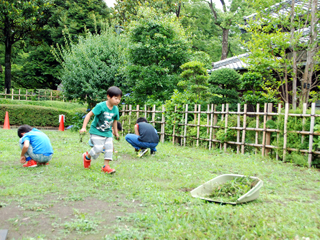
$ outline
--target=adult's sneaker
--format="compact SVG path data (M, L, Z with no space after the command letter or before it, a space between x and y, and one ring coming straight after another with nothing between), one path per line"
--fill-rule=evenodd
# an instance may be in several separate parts
M88 152L84 152L86 153L83 153L82 158L83 156L83 160L84 168L89 168L91 164L91 160L86 159L86 157L88 154Z
M103 171L105 173L112 174L116 172L116 170L115 169L111 169L109 165L105 165L103 166L101 171Z
M138 153L138 157L140 157L140 158L146 154L148 154L146 153L150 150L148 148L146 149L140 149L140 151Z
M156 152L157 151L152 151L149 153L153 156L155 156Z
M34 160L32 159L28 161L22 166L25 167L37 167L37 162Z

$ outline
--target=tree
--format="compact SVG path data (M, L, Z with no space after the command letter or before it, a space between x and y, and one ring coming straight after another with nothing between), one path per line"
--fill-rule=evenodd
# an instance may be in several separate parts
M204 102L208 102L208 98L212 95L209 90L208 83L208 79L209 77L207 71L204 67L204 64L200 62L194 61L192 62L188 62L182 65L181 68L184 71L179 75L182 79L178 84L178 86L183 88L187 90L193 95L194 99L194 103L200 104Z
M124 83L124 79L121 70L126 61L125 55L125 51L128 47L126 39L121 35L116 34L112 29L107 29L106 31L101 33L100 35L88 33L85 37L80 37L78 44L71 43L60 51L60 48L54 50L53 52L63 68L60 79L61 79L65 95L69 100L77 99L81 102L88 102L90 109L98 102L105 100L107 96L106 92L109 87L115 85L123 89Z
M140 7L151 7L157 10L158 14L162 14L173 13L179 18L183 1L179 0L138 0L116 0L116 2L114 8L114 13L113 13L118 22L122 25L128 25L131 21L135 21L139 19L138 14Z
M190 43L185 35L184 31L177 20L178 19L165 16L160 16L149 8L141 8L141 16L139 21L133 21L129 26L128 34L130 43L129 54L129 58L130 62L127 68L127 84L131 89L132 93L130 96L139 104L145 103L148 99L164 101L171 95L178 82L178 77L181 72L180 66L189 60L190 54Z
M234 104L238 103L238 94L237 90L239 89L240 81L240 74L238 74L235 70L227 68L221 68L223 69L219 69L212 72L209 79L209 83L213 85L211 89L212 93L216 95L212 97L212 103L215 104L224 104L228 103L230 104Z
M243 17L251 13L253 11L248 7L250 6L246 0L232 0L229 7L224 0L220 0L222 7L222 11L217 8L213 0L205 0L209 7L212 13L214 21L214 24L220 28L222 32L222 43L221 60L225 60L228 56L229 48L229 39L230 31L239 31L239 26L243 21Z
M5 87L9 93L11 86L11 60L12 48L14 44L22 40L25 40L29 38L33 38L36 36L36 32L40 31L42 27L46 24L47 20L47 13L51 5L51 0L33 0L25 1L13 0L9 1L5 0L0 0L0 41L5 44Z
M259 19L259 21L251 20L247 29L251 34L250 40L245 43L246 47L250 50L250 54L246 61L249 65L249 70L262 73L265 79L262 86L265 91L269 92L269 96L277 97L279 94L284 102L292 102L294 110L298 103L307 103L309 98L310 90L318 85L317 79L312 81L314 71L317 66L317 56L316 52L318 51L317 32L316 25L319 20L315 11L317 7L317 1L309 0L309 9L306 11L303 4L295 5L295 0L290 3L284 2L256 14L255 19ZM289 11L283 11L283 9L292 9ZM297 85L301 86L300 90ZM296 83L300 80L300 84Z

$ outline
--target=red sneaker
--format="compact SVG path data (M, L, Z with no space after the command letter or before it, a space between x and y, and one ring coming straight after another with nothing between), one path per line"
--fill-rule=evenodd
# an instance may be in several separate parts
M25 167L37 167L37 162L32 159L28 161L22 166Z
M115 169L111 169L109 165L106 165L102 167L102 171L106 173L112 174L116 172L116 170Z
M83 155L83 160L84 168L89 168L91 164L91 160L86 159L86 157L88 154L88 152L87 152L83 153L82 157Z

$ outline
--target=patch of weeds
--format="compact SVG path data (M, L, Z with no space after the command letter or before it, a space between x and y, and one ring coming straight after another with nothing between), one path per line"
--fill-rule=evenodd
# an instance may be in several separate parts
M125 229L122 228L117 230L119 232L112 236L108 236L108 235L105 236L105 240L114 240L131 239L137 239L135 240L143 239L147 239L143 236L145 235L137 229L133 228L131 229L126 226L125 225Z
M98 223L99 225L98 221L92 220L87 217L87 213L82 213L75 209L73 209L76 218L69 222L64 223L63 226L64 228L70 231L87 232L95 232L97 231Z
M28 206L24 209L26 210L40 212L46 211L44 210L46 209L53 206L52 204L38 204L36 202L34 206Z

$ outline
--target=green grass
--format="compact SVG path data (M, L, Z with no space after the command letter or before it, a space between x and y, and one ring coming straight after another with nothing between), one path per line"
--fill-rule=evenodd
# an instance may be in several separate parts
M302 239L306 237L320 240L320 172L316 169L308 169L252 155L237 155L233 153L224 153L217 150L210 151L205 149L173 146L171 143L159 144L157 156L148 156L138 159L123 137L120 142L115 142L115 148L119 151L111 165L118 171L113 175L102 174L103 157L101 156L94 162L89 170L84 169L81 160L81 154L89 149L86 136L83 142L79 143L79 133L66 132L45 131L50 138L55 152L53 159L48 166L26 169L19 164L20 151L18 147L16 130L0 130L0 206L0 227L9 229L9 236L19 239L194 239ZM264 183L258 199L246 204L233 206L210 203L191 197L190 190L217 176L229 173L233 173L259 177ZM42 224L47 228L41 229Z

